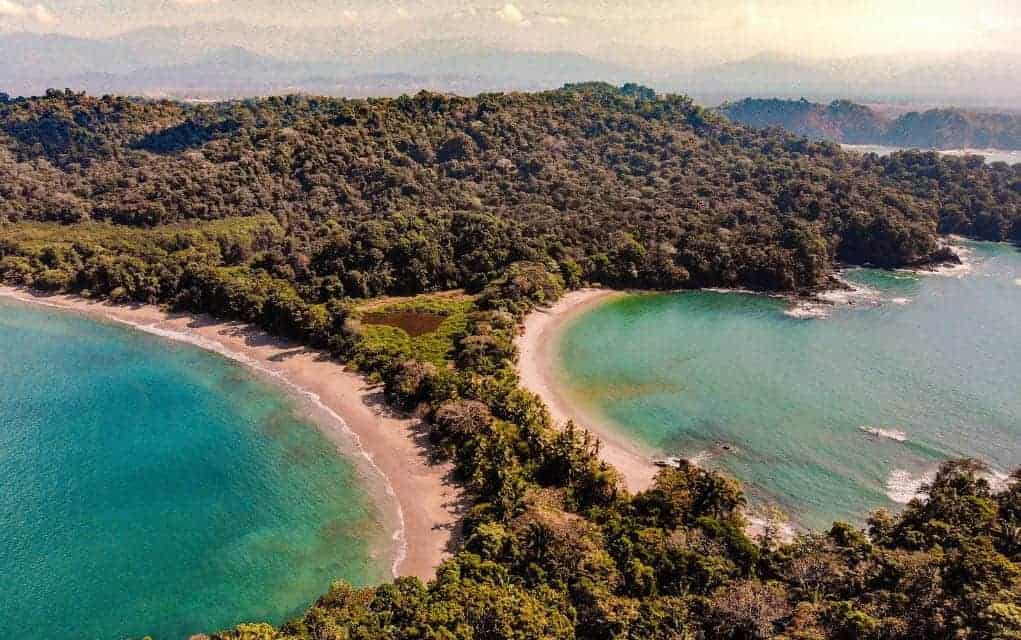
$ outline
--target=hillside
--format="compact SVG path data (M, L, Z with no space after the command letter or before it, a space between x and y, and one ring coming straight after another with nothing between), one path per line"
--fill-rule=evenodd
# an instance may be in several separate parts
M424 93L412 98L353 101L297 97L197 106L62 94L0 105L2 142L0 215L7 219L106 220L121 224L144 225L267 213L289 225L300 242L291 251L313 259L325 249L317 242L337 232L358 235L371 232L383 255L346 257L347 267L365 275L349 288L364 295L473 285L517 259L547 259L577 266L581 277L619 285L669 288L718 285L787 290L811 289L825 281L835 261L889 265L925 263L937 250L937 233L957 233L998 240L1019 237L1017 172L929 154L905 154L873 161L842 153L833 145L734 126L679 97L641 101L600 84L563 91L459 98ZM420 265L406 265L391 244L412 229L418 229ZM479 255L466 267L459 247Z
M514 338L524 315L586 281L636 288L727 286L793 292L824 287L838 262L899 266L954 259L940 244L939 233L1021 241L1021 168L913 152L879 158L842 152L837 145L734 124L678 95L658 98L642 87L587 84L539 94L492 94L469 98L426 93L396 99L342 100L295 96L200 106L61 93L0 104L0 276L7 284L156 304L248 322L321 349L380 381L391 407L422 416L435 454L450 460L471 499L457 552L427 585L412 577L364 590L337 583L303 614L278 628L255 623L216 635L225 640L317 640L398 638L643 640L679 638L843 640L1004 639L1021 635L1021 483L992 489L975 461L949 462L900 516L879 512L869 517L867 532L845 523L783 543L772 524L754 541L745 533L744 496L736 481L686 463L661 471L652 489L632 496L599 456L600 444L575 424L556 429L544 404L517 384ZM455 328L415 343L396 332L366 333L357 310L364 298L438 291L464 287ZM449 299L413 307L421 313L453 314Z
M887 118L866 106L842 100L825 105L803 100L749 99L723 104L719 110L732 121L754 127L782 127L794 133L816 140L827 140L851 144L872 144L933 149L993 148L1008 150L1021 149L1021 115L974 112L958 109L934 109L921 112L912 111L893 119Z

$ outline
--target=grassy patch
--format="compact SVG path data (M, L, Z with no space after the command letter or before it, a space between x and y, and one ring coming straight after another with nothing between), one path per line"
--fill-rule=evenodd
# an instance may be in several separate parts
M460 292L446 292L437 294L428 294L407 298L381 298L358 305L354 310L353 317L360 321L359 333L362 337L362 348L371 351L398 351L418 360L443 366L454 345L454 341L467 329L468 315L474 308L473 298ZM436 316L432 320L426 316Z

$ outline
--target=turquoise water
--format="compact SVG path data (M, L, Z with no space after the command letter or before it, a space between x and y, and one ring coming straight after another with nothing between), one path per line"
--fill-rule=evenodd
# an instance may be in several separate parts
M778 506L800 524L819 528L838 518L859 522L875 507L897 508L944 458L978 456L1002 473L1021 464L1021 253L1008 245L972 244L973 271L959 277L859 269L846 273L847 278L871 289L873 300L854 306L836 307L826 318L800 319L787 315L791 305L783 300L745 294L701 292L628 296L585 313L566 331L559 345L562 374L571 393L598 410L624 433L666 455L695 456L744 480L755 502ZM884 430L886 437L865 433L868 428Z
M386 576L390 560L384 554L372 559L386 533L354 467L304 419L290 399L229 361L195 348L67 314L0 301L0 526L0 616L4 638L112 639L152 634L157 640L185 638L191 633L221 629L248 620L280 622L302 610L337 578L367 585Z

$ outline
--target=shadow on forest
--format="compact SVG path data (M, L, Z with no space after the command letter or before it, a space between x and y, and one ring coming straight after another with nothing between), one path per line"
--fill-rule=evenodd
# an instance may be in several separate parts
M163 155L178 153L184 150L198 148L210 141L229 136L240 129L240 124L235 120L225 120L207 125L203 125L190 121L147 135L142 138L132 146L137 149L144 150Z

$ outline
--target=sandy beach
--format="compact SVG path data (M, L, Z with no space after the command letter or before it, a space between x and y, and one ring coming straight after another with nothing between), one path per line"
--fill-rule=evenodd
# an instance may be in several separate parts
M598 437L602 444L601 457L621 472L628 490L632 493L650 488L659 469L652 461L662 455L651 449L645 449L621 434L605 419L579 401L571 398L562 380L558 379L559 365L557 361L556 346L562 333L578 316L613 297L626 294L618 291L591 288L571 291L550 307L536 310L526 318L523 333L516 339L520 355L518 369L522 386L539 395L547 405L556 423L562 425L571 419ZM754 538L761 536L769 523L769 517L746 510L744 515L748 522L745 533ZM778 523L780 539L788 541L794 538L795 529L787 523Z
M567 326L582 313L622 293L603 289L590 288L569 292L550 307L536 310L525 319L523 331L516 340L519 353L518 372L523 386L541 397L548 407L555 422L560 425L572 420L598 437L602 443L601 457L621 472L628 489L633 493L649 488L658 469L653 463L655 452L643 449L617 432L592 410L570 397L558 375L559 366L556 356L556 347L559 337Z
M392 415L386 410L380 389L371 386L363 376L350 372L321 352L275 337L245 323L220 321L209 316L171 313L150 305L115 305L67 295L41 295L22 289L0 286L0 296L76 312L98 319L122 323L166 338L192 344L245 364L302 401L309 418L337 445L339 452L348 454L365 476L367 487L380 487L379 509L386 525L393 533L391 553L393 575L411 575L431 580L438 565L448 556L454 546L465 499L460 489L451 478L452 466L434 461L425 429L419 420Z

